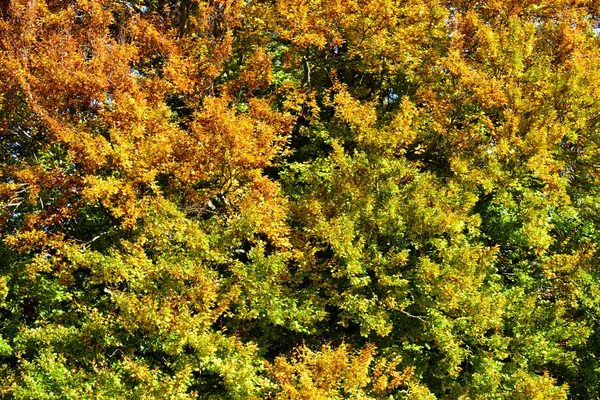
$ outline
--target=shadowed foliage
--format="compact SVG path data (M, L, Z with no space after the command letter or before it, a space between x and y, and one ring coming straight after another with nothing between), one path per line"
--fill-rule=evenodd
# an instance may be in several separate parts
M0 0L0 398L18 399L594 399L600 391L600 201L600 41L597 3L590 0L462 0L86 1Z

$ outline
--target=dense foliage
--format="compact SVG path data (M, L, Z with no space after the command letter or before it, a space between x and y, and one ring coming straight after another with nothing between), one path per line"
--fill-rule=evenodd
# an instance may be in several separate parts
M0 0L0 397L10 399L470 399L593 399L600 393L600 91L599 3L591 0L115 0L93 1Z

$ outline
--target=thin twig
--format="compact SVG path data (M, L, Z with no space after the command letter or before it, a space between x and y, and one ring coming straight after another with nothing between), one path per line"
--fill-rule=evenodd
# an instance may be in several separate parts
M399 311L408 316L412 318L418 319L424 322L428 321L427 320L427 317L423 316L420 316L411 314L403 309L399 310Z

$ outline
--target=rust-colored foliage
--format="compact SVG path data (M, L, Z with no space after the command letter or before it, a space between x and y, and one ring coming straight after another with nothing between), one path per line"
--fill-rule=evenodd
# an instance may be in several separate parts
M594 398L599 390L600 273L598 269L600 130L600 45L598 6L594 1L324 0L257 1L149 0L16 0L0 2L0 397L18 399L49 398L414 399L535 399Z

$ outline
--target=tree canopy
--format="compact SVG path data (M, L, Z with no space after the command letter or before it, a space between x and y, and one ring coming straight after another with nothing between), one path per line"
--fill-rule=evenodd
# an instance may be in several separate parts
M600 391L600 94L600 4L592 0L14 0L0 3L0 398L13 399L593 399Z

